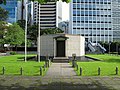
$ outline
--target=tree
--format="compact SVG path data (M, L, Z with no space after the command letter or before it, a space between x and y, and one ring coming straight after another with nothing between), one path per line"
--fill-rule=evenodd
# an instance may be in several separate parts
M54 34L58 33L62 33L65 32L58 28L49 28L47 29L41 30L41 35L46 34Z
M28 29L28 39L30 40L35 44L37 44L38 31L38 25L31 25L33 26L29 26Z
M8 11L7 11L4 9L0 7L0 21L5 21L8 17Z
M0 0L0 4L6 4L6 0Z
M8 27L7 22L1 21L0 22L0 44L4 44L5 42L4 41L5 31L6 31Z
M29 26L28 29L28 39L29 39L35 43L36 44L37 43L38 31L38 25L31 25L33 26ZM62 33L64 32L60 29L56 27L57 28L51 28L40 30L41 32L40 33L41 35L46 34L51 34Z
M25 29L25 20L18 20L17 23L22 29Z
M4 40L6 44L15 45L13 46L21 45L24 41L24 31L20 26L15 23L14 24L9 26L6 33L5 34Z

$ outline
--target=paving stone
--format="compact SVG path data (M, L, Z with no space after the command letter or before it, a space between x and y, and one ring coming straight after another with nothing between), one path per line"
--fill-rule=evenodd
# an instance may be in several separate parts
M114 88L116 90L120 90L120 85L111 85L110 87Z
M85 85L83 86L63 86L62 85L61 90L87 90L88 89Z
M76 74L74 70L69 63L53 63L48 70L47 74L43 77L39 76L2 76L1 74L0 79L0 90L8 90L10 88L14 90L16 89L21 90L120 90L120 77L118 76L113 77L105 76L106 77L100 76L76 76Z
M111 85L115 85L117 83L113 80L103 80L107 83L105 84Z

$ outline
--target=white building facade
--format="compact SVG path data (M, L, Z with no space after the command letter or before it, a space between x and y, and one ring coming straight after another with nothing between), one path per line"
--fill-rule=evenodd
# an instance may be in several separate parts
M61 1L53 2L49 2L45 4L41 4L41 6L36 0L33 5L33 22L34 24L38 24L39 20L39 14L40 16L40 25L41 29L52 28L58 27L58 25L61 21L62 23L62 2Z
M41 56L44 56L48 55L55 58L56 57L72 57L72 54L76 54L77 57L80 57L85 55L85 47L84 42L85 44L85 38L79 35L62 34L51 34L49 35L43 35L39 38L41 38L41 44L40 48Z
M70 22L69 33L72 34L79 34L85 37L86 39L86 41L97 42L101 41L105 42L109 42L113 41L117 39L120 39L119 34L120 36L120 26L119 22L120 16L120 0L72 0L70 4Z

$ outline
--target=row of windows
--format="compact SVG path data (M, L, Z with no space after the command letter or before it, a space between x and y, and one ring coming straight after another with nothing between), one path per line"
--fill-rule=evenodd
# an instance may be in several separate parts
M73 21L96 21L101 22L99 21L104 22L110 22L111 21L111 17L93 17L89 16L91 17L84 16L86 17L80 16L82 17L73 17Z
M40 19L41 22L42 21L56 21L56 19ZM38 20L39 22L39 19L34 18L36 19L34 19L35 21Z
M97 2L95 1L100 2L111 2L111 0L74 0L72 1L84 2Z
M111 9L106 9L94 8L74 8L72 9L84 10L102 10L107 11L107 10L111 11Z
M110 28L72 28L75 29L86 30L86 29L89 30L113 30Z
M106 9L110 9L111 7L111 5L101 5L89 4L73 4L73 8L77 8L75 7L80 8L93 8Z
M101 11L103 10L95 11L90 10L92 11L77 11L73 10L73 14L76 15L74 14L79 15L111 15L111 11Z
M103 27L107 28L111 28L112 25L110 24L86 24L80 23L82 24L75 24L74 22L73 27L79 27L83 28L81 27L85 28L89 28L87 27L91 28L93 27L97 28L95 27L100 28L100 27L103 28L101 27L105 28Z
M102 17L111 17L111 15L80 15L76 14L78 15L74 14L72 15L75 16L89 16ZM120 16L112 16L115 17L120 17Z
M81 34L81 36L112 36L112 34L107 35L109 34L108 33L104 34L99 35L101 34L90 34L82 32L80 32Z
M111 2L72 2L75 3L90 3L101 4L111 4Z
M73 0L73 3L81 3L79 2L84 3L95 3L100 4L98 3L103 4L111 4L111 0Z
M73 21L74 23L78 22L76 23L112 23L110 22L104 22L100 21L102 22L98 21Z

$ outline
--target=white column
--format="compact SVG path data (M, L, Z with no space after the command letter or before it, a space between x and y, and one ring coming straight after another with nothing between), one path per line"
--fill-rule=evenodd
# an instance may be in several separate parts
M27 60L27 19L28 21L27 14L27 4L25 5L26 9L26 18L25 31L25 63Z
M38 31L38 62L40 62L40 54L41 56L40 51L40 2L39 5L39 18Z
M56 40L54 38L54 59L56 56Z

